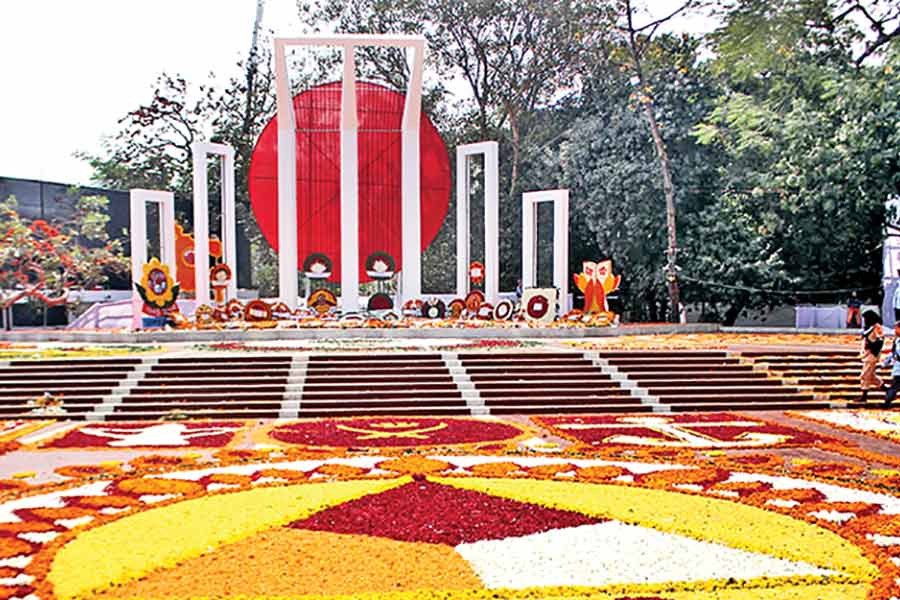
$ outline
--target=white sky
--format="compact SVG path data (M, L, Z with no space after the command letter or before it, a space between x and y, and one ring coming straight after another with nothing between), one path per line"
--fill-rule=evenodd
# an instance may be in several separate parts
M154 80L162 71L182 75L194 85L205 81L211 71L225 78L235 72L234 63L247 55L256 8L256 0L0 0L0 176L36 179L75 184L89 184L90 168L72 155L77 151L99 151L101 137L117 131L117 119L150 99ZM296 35L302 31L294 0L266 0L264 28L274 30L276 35ZM656 17L680 0L653 0L649 2ZM704 28L702 22L684 21L678 27L695 30Z

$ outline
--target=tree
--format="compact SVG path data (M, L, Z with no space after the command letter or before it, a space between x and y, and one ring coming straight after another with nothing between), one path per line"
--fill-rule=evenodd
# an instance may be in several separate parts
M109 201L103 196L81 196L76 202L74 214L64 222L50 223L41 219L30 221L20 217L14 196L0 203L0 231L4 232L0 242L0 300L12 298L28 287L49 297L61 297L67 289L92 289L105 283L111 275L123 276L131 266L123 255L119 240L110 240L106 228L109 217L106 210Z
M666 209L666 220L667 242L666 281L669 293L672 319L678 321L681 304L678 280L678 252L675 193L671 163L666 142L657 119L653 88L648 83L646 53L652 47L651 42L659 28L694 5L694 0L687 0L667 15L652 20L642 25L636 25L636 7L631 0L620 0L617 7L620 15L619 23L617 28L621 35L622 45L627 52L625 64L632 75L637 89L635 93L636 99L647 122L654 143L661 176Z
M664 283L667 266L666 239L658 234L666 229L666 216L658 200L663 193L656 147L646 118L629 82L630 72L614 60L599 66L586 84L582 105L571 119L559 155L564 178L561 184L571 189L572 228L570 238L574 252L595 252L590 258L611 258L623 279L620 291L621 307L632 320L661 320L671 313L666 308L670 303ZM671 156L674 194L684 222L682 228L684 240L694 238L691 217L704 210L716 185L716 153L698 144L693 136L693 129L711 109L716 90L709 72L698 60L699 40L684 36L665 35L656 37L645 50L646 59L669 67L649 69L646 84L654 90L654 107Z
M722 192L712 211L743 225L746 233L756 232L725 261L707 265L709 276L698 276L708 296L731 304L727 321L747 306L771 304L793 298L820 301L840 301L853 288L872 299L878 298L885 202L900 191L900 138L895 128L885 125L900 119L898 64L893 44L874 46L864 58L851 43L855 26L836 13L842 3L782 2L765 11L755 2L744 2L714 37L720 53L714 66L721 77L723 92L707 119L694 130L700 142L715 148L727 159L720 170ZM758 31L776 31L771 47L753 41ZM700 229L722 240L722 230L709 218ZM884 64L861 64L878 52L884 55ZM741 38L751 40L743 54L736 53ZM744 266L742 271L728 267L737 258ZM698 257L710 251L697 248ZM765 288L749 294L748 288ZM825 28L821 23L840 23Z

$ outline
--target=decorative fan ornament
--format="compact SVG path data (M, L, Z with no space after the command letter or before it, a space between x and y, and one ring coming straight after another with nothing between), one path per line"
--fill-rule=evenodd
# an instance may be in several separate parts
M376 311L389 310L393 309L394 305L393 299L388 295L384 293L377 293L369 297L367 308L368 311Z
M287 320L292 319L293 313L289 307L283 302L278 301L271 307L273 318L280 320Z
M401 312L404 316L414 317L420 315L422 311L423 302L418 299L410 299L403 304Z
M310 279L327 279L331 276L332 270L332 261L327 255L320 253L313 253L308 256L304 262L303 269L305 276Z
M477 290L474 290L467 295L465 301L465 305L468 311L472 313L477 313L478 309L484 301L485 297L483 293Z
M433 299L428 301L423 305L422 312L422 316L431 319L442 319L445 317L447 308L444 302L439 299Z
M512 318L515 308L513 302L509 300L502 300L497 303L494 309L493 319L499 321L506 321Z
M312 291L307 301L307 306L312 309L320 316L325 315L337 306L337 299L334 293L327 289L321 288Z
M458 298L451 300L448 306L449 312L450 317L454 319L458 319L462 317L463 314L466 309L466 304L465 300Z
M367 275L375 280L383 280L390 279L395 274L396 268L396 264L392 256L384 252L374 252L366 260L365 267Z

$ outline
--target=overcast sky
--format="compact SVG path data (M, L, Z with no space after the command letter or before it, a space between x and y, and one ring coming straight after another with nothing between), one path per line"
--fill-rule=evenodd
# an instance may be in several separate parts
M118 118L150 99L153 81L160 72L180 73L191 83L205 82L211 70L224 77L235 73L234 63L247 55L257 0L0 0L0 176L36 179L75 184L89 184L90 168L72 155L77 151L98 151L102 136L116 132ZM293 0L266 0L264 26L279 35L296 35L302 31ZM676 4L679 0L653 0L650 4L660 15L666 6ZM680 22L678 28L695 30L709 28L697 20Z

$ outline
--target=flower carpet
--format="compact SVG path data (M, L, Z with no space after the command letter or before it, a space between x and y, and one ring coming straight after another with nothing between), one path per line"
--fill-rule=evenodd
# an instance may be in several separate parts
M900 448L890 437L827 424L838 411L799 416L783 413L714 413L699 415L581 415L493 418L365 418L291 421L232 421L140 423L0 422L0 598L44 599L260 598L408 600L431 599L783 600L892 600L900 597Z

